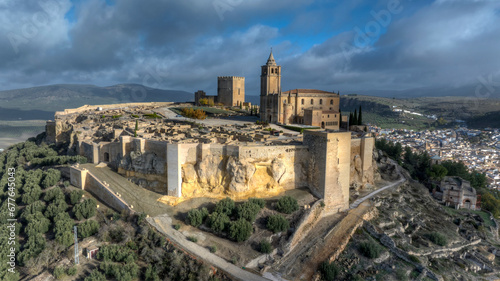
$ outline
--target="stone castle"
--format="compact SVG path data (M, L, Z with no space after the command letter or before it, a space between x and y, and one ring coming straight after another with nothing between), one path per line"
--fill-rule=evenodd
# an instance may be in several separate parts
M87 106L56 113L54 121L47 121L46 138L48 142L68 144L70 153L85 156L92 163L106 163L120 174L143 187L176 198L186 198L210 196L215 194L241 199L253 196L267 197L289 189L306 187L316 196L324 199L326 209L334 213L348 209L350 187L358 187L373 184L375 164L373 158L374 139L369 133L359 132L339 131L339 94L315 90L295 90L281 92L281 67L277 65L271 52L266 65L262 66L261 85L261 118L270 122L285 124L296 123L318 125L323 129L305 130L303 134L284 133L278 136L266 130L263 125L244 123L237 125L200 125L176 119L170 108L175 106L171 103L143 103ZM244 77L219 77L218 96L212 98L231 106L244 102ZM198 98L207 98L199 93ZM175 107L192 106L187 104Z
M227 106L238 106L242 105L245 101L245 77L227 76L218 76L218 83L217 96L211 96L207 95L204 91L200 90L195 93L195 104L200 106L200 100L203 99L211 100L215 104L221 104Z

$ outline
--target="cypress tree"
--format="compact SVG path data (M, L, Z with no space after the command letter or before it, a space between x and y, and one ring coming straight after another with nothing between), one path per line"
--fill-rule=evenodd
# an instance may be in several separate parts
M135 128L134 133L134 137L137 137L138 124L138 120L136 120Z
M359 110L359 114L357 120L358 125L362 125L362 109L360 105Z
M358 125L358 118L357 118L358 116L356 108L353 115L353 120L352 125Z

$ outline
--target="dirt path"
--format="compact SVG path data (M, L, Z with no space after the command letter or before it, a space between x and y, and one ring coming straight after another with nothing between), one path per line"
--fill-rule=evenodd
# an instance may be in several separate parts
M172 220L167 214L148 218L147 221L154 227L168 238L177 247L183 249L195 258L202 260L222 270L235 280L250 281L269 281L270 279L251 273L240 268L211 253L207 249L187 240L183 234L175 230L171 227L172 223Z

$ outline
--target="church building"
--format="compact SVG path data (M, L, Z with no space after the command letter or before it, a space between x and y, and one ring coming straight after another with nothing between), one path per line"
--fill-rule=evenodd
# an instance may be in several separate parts
M319 127L324 129L339 130L340 121L339 102L340 101L338 93L312 89L296 89L282 92L281 87L281 66L277 65L272 52L272 50L266 64L261 67L261 85L260 108L261 120L271 123L276 123L285 125L292 124L301 124Z

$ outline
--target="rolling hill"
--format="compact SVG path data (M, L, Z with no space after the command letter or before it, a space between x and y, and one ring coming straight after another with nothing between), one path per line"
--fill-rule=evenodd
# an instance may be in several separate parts
M4 91L0 91L0 107L19 110L32 111L37 110L47 112L52 112L69 108L73 108L88 104L104 104L134 102L145 102L168 101L177 102L194 100L194 94L184 91L156 89L136 84L120 84L107 87L100 87L92 85L64 84L53 85Z

